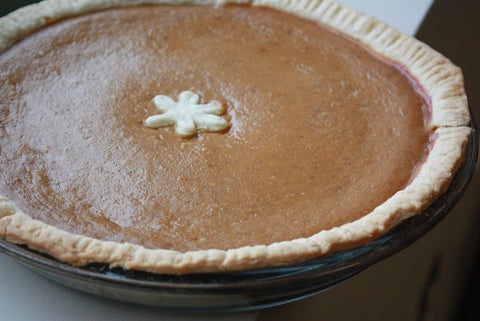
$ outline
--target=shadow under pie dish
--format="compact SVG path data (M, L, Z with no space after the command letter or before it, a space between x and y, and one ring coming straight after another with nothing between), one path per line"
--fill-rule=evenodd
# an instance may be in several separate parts
M244 4L171 3L176 5L135 6L130 1L48 1L16 12L2 19L1 92L1 204L0 235L11 242L23 244L76 266L100 261L114 267L161 273L175 273L238 271L296 263L370 242L411 216L419 214L447 188L462 160L464 147L470 133L468 109L460 71L442 56L422 44L363 14L329 1L297 2L262 1ZM159 130L151 127L174 125Z

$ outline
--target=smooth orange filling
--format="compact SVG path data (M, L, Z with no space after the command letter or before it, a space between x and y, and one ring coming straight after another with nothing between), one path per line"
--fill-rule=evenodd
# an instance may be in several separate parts
M377 57L357 43L312 22L272 9L230 6L158 6L115 9L67 19L38 31L0 55L0 155L0 191L33 217L68 231L102 239L141 244L149 248L167 248L181 251L214 248L225 249L305 237L361 218L406 185L427 155L431 133L426 127L429 105L400 67ZM174 134L173 128L151 129L143 126L143 120L157 112L151 98L166 94L174 99L184 90L196 91L205 101L219 100L227 105L231 129L224 133L201 133L197 138L183 139Z

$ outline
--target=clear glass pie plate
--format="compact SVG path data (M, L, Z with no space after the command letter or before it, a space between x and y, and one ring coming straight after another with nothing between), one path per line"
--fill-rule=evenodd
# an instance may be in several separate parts
M466 146L465 161L456 174L449 189L425 211L401 224L382 237L362 247L336 253L299 264L267 269L230 273L217 273L181 275L162 275L118 269L109 269L105 264L94 264L79 268L61 262L23 246L0 240L0 250L16 259L38 273L52 280L79 290L108 298L159 307L170 310L196 312L241 311L258 309L277 305L297 300L324 291L357 274L376 262L386 258L411 244L425 234L447 215L463 194L473 175L478 155L478 137L476 123L472 121L473 132Z

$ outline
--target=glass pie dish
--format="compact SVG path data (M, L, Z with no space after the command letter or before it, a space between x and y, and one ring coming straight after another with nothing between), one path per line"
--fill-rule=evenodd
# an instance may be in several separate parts
M298 264L265 269L230 273L215 273L176 275L164 275L118 269L110 269L106 264L93 264L83 267L74 267L23 246L0 240L0 251L13 257L34 271L54 281L78 290L108 298L134 303L156 306L168 310L195 312L228 312L254 310L287 303L322 292L348 279L375 263L405 248L428 232L447 215L463 194L474 173L478 154L478 134L472 114L472 133L466 145L464 162L457 172L448 190L422 213L409 219L381 237L364 246L332 254Z

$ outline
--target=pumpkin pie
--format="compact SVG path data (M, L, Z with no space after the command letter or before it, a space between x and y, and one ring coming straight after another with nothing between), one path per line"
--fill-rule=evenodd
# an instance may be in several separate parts
M329 0L177 1L90 0L48 0L19 10L0 20L0 238L24 245L79 267L96 261L115 267L159 273L177 273L235 271L291 264L366 244L410 217L420 213L445 191L463 158L463 150L470 133L468 105L460 70L433 49L369 16Z

